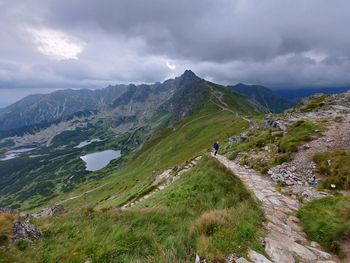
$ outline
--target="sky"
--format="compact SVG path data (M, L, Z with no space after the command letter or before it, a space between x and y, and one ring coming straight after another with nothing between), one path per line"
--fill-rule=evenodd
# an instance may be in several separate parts
M65 88L102 88L110 84L125 83L151 83L178 76L186 69L190 69L203 78L222 84L234 84L238 83L257 84L275 88L325 87L350 86L350 0L163 0L25 0L0 0L0 108L31 93L43 93Z

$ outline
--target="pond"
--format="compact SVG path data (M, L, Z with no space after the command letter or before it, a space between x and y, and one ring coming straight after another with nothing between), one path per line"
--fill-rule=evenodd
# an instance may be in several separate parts
M13 159L17 157L22 153L28 152L33 150L36 148L21 148L19 149L11 150L6 152L4 157L0 159L0 161L4 161Z
M108 165L110 161L114 159L118 159L121 155L121 152L118 150L104 150L106 151L102 151L88 154L80 157L86 164L86 170L89 171L96 171L101 169Z

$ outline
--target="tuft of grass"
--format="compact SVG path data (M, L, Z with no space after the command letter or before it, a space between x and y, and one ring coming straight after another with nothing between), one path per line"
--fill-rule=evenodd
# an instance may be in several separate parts
M316 241L322 245L327 250L336 254L341 257L345 256L340 245L342 240L350 235L350 197L339 196L337 197L328 197L312 201L301 208L298 214L301 220L301 224L305 232L309 235L311 239Z
M315 122L303 120L301 120L296 122L288 128L287 135L281 138L279 146L280 151L284 152L295 152L297 151L297 147L302 143L310 141L312 137L318 134L322 128L320 124Z
M346 190L350 189L350 152L342 150L336 150L334 151L330 151L316 154L313 158L313 160L317 165L317 169L318 173L324 177L324 181L323 181L321 186L324 188L333 189L330 184L334 184L336 186L335 189L346 189Z

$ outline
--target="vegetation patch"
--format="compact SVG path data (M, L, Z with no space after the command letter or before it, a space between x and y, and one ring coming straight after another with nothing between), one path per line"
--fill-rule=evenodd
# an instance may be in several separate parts
M330 95L322 95L315 97L311 99L305 103L301 103L295 107L298 108L302 112L310 112L315 110L325 105L326 104L325 101L329 96Z
M310 121L301 120L299 121L298 121L293 124L288 128L287 135L282 137L279 146L280 151L285 152L296 152L297 148L300 144L311 140L313 136L318 135L321 129L321 125L318 123Z
M22 251L12 247L9 253L15 257L25 259L29 262L85 262L88 258L95 262L194 262L196 253L206 257L211 262L223 262L228 253L234 252L239 255L245 255L248 247L264 252L259 238L262 234L262 227L263 215L259 208L239 179L214 159L204 157L190 172L183 174L180 179L167 188L130 210L106 210L100 211L88 208L51 218L42 219L35 222L44 232L44 238L31 244Z
M275 166L292 160L292 153L297 151L298 147L303 143L310 141L313 137L318 135L323 129L322 124L315 122L302 120L296 122L290 126L285 134L275 129L267 129L262 127L262 123L252 132L248 139L242 142L233 144L228 146L227 153L228 157L232 160L236 158L240 154L244 155L241 161L241 165L247 165L259 171L264 174L266 174L270 168Z
M341 189L346 190L350 189L350 152L342 150L337 150L333 151L325 152L316 154L313 158L313 160L317 165L317 171L324 179L321 185L322 188L333 189Z
M301 220L301 224L304 230L312 240L314 240L321 244L325 249L342 257L345 255L341 249L341 244L342 240L347 238L350 234L350 197L339 196L337 197L328 197L313 201L307 204L300 210L298 214Z

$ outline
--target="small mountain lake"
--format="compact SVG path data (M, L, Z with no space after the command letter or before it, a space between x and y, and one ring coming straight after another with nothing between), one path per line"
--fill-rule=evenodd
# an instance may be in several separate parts
M0 161L4 161L13 159L17 157L22 153L28 152L33 150L36 148L22 148L18 149L12 150L6 152L5 155L5 157L1 158Z
M81 142L76 146L73 148L82 148L92 143L96 142L100 142L103 140L99 139L91 139L93 140L88 140Z
M104 150L106 151L102 151L89 154L80 157L86 164L86 170L89 171L96 171L101 169L108 165L110 161L114 159L118 159L121 155L121 152L118 150Z

